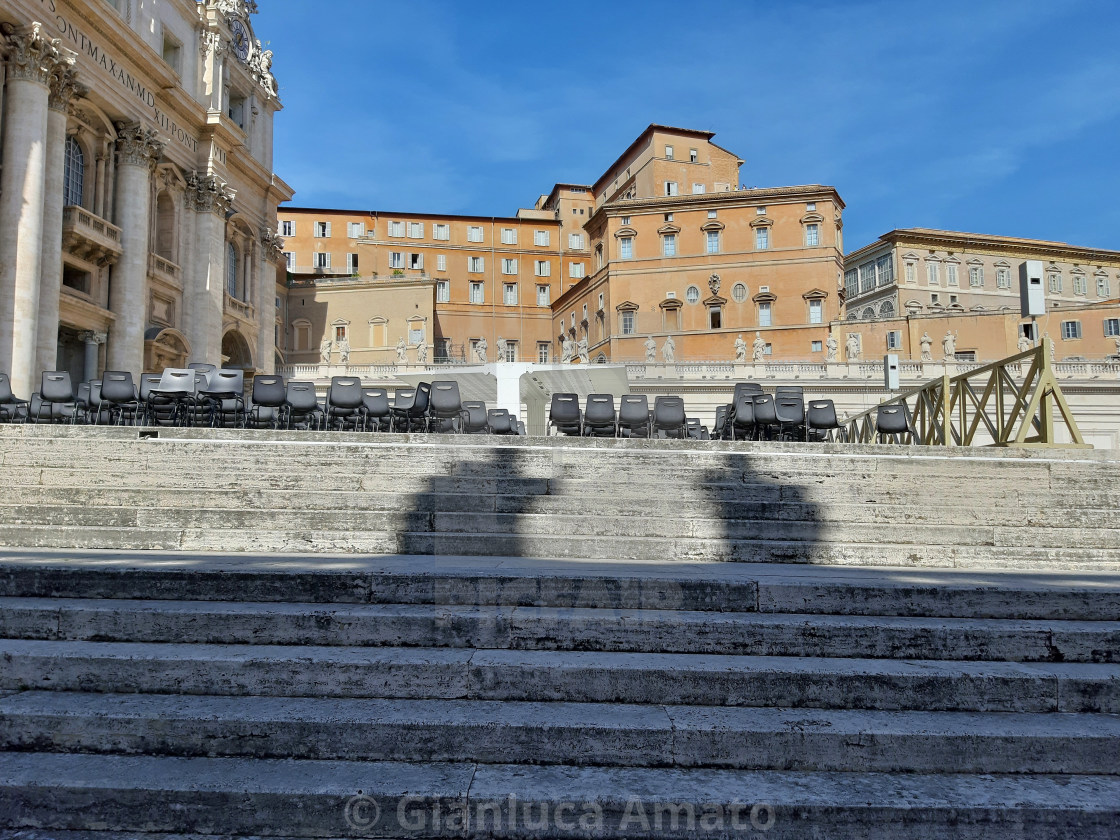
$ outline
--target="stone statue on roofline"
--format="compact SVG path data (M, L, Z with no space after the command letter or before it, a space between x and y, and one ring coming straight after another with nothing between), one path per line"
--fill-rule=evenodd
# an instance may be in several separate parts
M921 351L921 355L920 357L922 361L932 361L932 347L933 339L929 336L928 332L924 332L920 339Z
M754 363L760 363L764 361L766 343L764 339L762 339L760 332L756 332L756 337L753 342L752 349L752 358Z
M508 345L506 341L503 337L499 336L496 343L497 353L497 362L502 363L507 360Z
M580 339L577 346L578 357L581 364L590 364L589 347L587 337L583 335Z
M657 346L652 336L648 336L644 344L645 354L647 362L654 362L656 359Z
M485 338L481 337L475 346L475 350L476 360L480 363L486 363L488 360L488 344Z
M665 341L662 346L661 351L663 359L666 364L675 364L675 343L671 335L667 335Z
M859 333L849 333L846 342L846 352L848 361L854 361L859 359L861 348L861 343Z
M407 364L407 345L404 337L400 336L396 346L396 350L397 362L400 364Z
M1025 335L1020 335L1017 345L1018 352L1022 353L1032 349L1033 345L1032 340ZM1118 343L1118 348L1120 348L1120 343Z
M338 346L339 354L339 363L344 366L348 364L351 349L347 338L343 337L339 342Z
M329 365L331 361L331 354L333 346L333 342L329 337L325 337L322 341L320 347L320 351L321 363Z
M561 336L561 363L569 363L572 361L574 350L573 344L567 334Z
M826 358L826 362L837 362L839 343L835 336L830 332L826 342L827 353Z
M418 364L426 364L427 358L427 344L422 340L415 345L416 356Z
M956 343L958 334L948 329L942 340L945 359L955 359L956 349Z
M734 361L737 363L746 363L747 346L741 334L739 334L734 344Z

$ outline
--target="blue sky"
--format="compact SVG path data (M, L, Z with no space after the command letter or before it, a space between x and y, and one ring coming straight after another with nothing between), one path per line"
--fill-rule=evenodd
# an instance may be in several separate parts
M508 216L560 182L592 183L650 122L715 131L714 141L745 159L739 177L747 185L834 184L845 201L845 243L852 251L894 227L929 227L1058 240L1120 251L1120 3L1110 0L911 2L906 0L741 2L599 0L595 2L383 2L379 0L262 0L253 26L273 52L284 110L276 118L275 169L297 192L293 205Z

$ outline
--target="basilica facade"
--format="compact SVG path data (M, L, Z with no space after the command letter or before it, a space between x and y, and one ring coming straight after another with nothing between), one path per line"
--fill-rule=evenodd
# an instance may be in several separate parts
M68 370L76 383L108 369L141 372L198 360L256 372L274 369L277 322L275 279L281 248L276 232L276 206L293 193L272 171L273 117L281 109L269 52L254 35L251 0L166 0L158 5L131 0L7 0L0 9L0 369L10 374L14 392L23 398L38 388L41 370Z

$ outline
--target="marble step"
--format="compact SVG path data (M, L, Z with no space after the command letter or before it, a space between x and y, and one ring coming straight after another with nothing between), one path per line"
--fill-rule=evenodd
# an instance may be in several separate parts
M644 703L684 705L792 707L896 710L1120 713L1120 664L971 662L837 658L435 648L160 644L17 640L0 640L0 689L115 692L124 687L143 693Z
M466 761L493 764L556 764L647 767L712 767L736 769L905 772L1115 774L1120 718L1114 715L834 710L452 700L382 700L122 694L29 691L0 698L0 751L21 751L423 762Z
M1120 813L1120 777L1103 776L847 773L681 769L325 761L10 753L0 756L0 824L9 829L23 825L37 832L54 829L247 836L272 835L280 825L286 837L578 837L629 838L765 836L782 840L812 836L939 840L989 840L997 838L1112 840Z
M88 599L0 598L0 638L58 641L154 642L202 644L444 647L534 650L583 650L783 656L1009 661L1120 662L1120 622L1090 622L714 612L677 609L606 609L395 604L326 606L312 603L197 602Z

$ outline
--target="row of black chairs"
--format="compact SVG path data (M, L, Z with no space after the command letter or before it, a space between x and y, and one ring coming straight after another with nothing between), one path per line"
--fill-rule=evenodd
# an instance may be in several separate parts
M683 399L678 396L657 396L651 409L646 395L621 395L616 409L614 396L610 394L589 394L581 411L578 395L572 393L557 393L552 395L547 428L551 434L597 437L674 438L710 439L710 433L697 418L687 418Z

